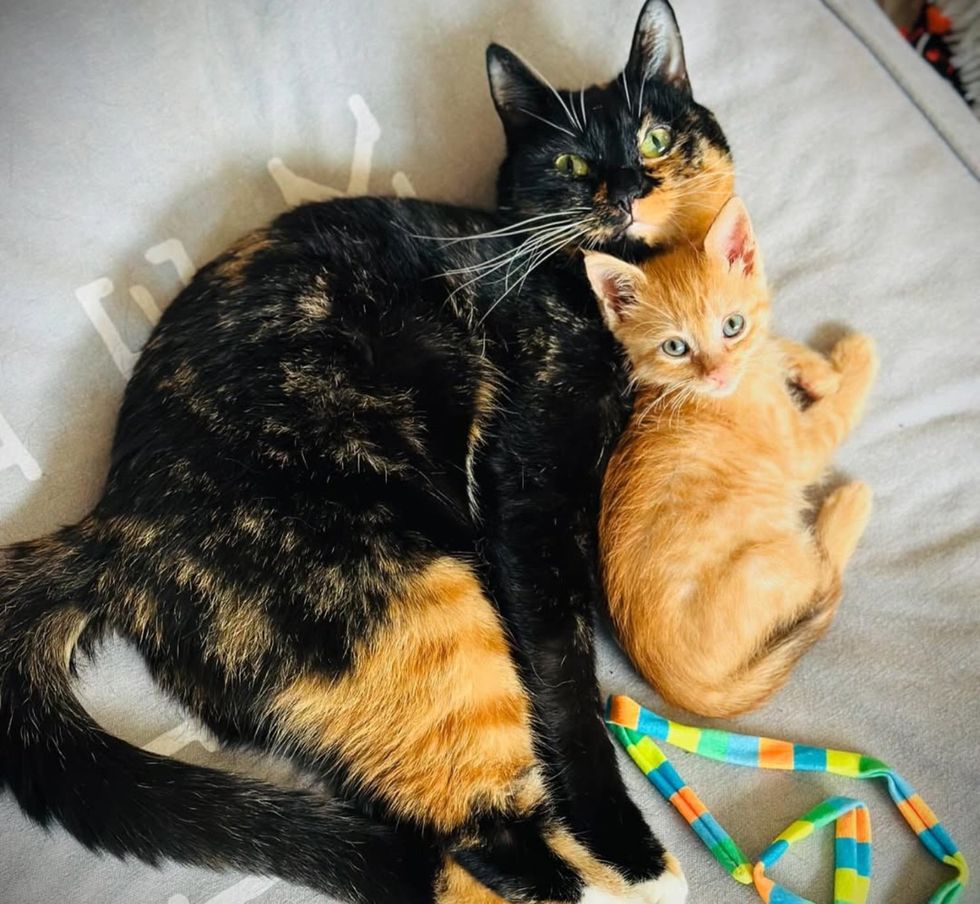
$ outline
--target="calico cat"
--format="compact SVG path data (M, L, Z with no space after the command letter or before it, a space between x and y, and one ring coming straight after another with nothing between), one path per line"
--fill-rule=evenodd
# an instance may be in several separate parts
M726 717L760 705L784 682L796 661L829 625L840 600L842 574L870 514L871 492L864 483L849 483L833 491L821 507L812 534L802 520L805 490L822 477L837 446L857 422L877 368L873 342L863 335L847 335L826 358L809 348L769 334L769 294L751 224L741 200L728 201L700 247L684 245L638 267L603 254L589 255L585 264L606 320L628 353L638 391L633 417L606 472L600 532L608 606L620 641L643 676L670 702L703 715ZM799 385L814 401L802 411L788 390L787 379Z
M641 254L701 229L704 211L732 191L727 143L713 116L692 99L676 22L665 0L649 0L640 15L628 64L618 81L573 93L551 89L505 48L490 46L487 70L509 149L498 180L503 214L371 197L314 204L291 210L205 266L165 312L137 363L122 404L105 493L89 516L50 537L9 547L0 562L0 777L31 818L59 823L88 847L154 862L161 858L268 873L356 902L680 902L687 885L627 795L599 716L591 620L602 595L597 569L599 491L603 467L628 411L625 378L613 340L597 313L576 249L585 244ZM147 754L103 732L75 701L71 681L73 657L113 630L136 645L156 680L224 741L284 755L337 789L334 797L281 788Z

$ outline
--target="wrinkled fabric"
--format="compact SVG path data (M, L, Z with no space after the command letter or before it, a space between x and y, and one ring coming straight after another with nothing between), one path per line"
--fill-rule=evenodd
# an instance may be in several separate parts
M83 516L99 495L124 379L155 318L193 271L235 238L301 200L358 192L410 194L451 202L489 204L504 143L485 84L484 47L495 39L523 54L556 83L573 87L614 76L625 61L640 0L419 0L413 4L351 0L104 0L96 2L8 2L0 14L0 543L36 536ZM979 863L980 816L975 805L980 739L980 251L980 127L966 106L924 65L871 0L732 3L721 0L677 0L694 92L715 111L732 141L742 192L753 215L776 294L775 327L789 336L826 345L844 324L877 338L883 366L864 421L838 454L840 471L868 481L876 491L874 516L846 576L844 600L836 623L764 710L716 726L815 745L871 751L898 769L935 808L972 863ZM0 900L25 904L116 902L123 904L282 904L326 899L275 880L166 865L161 869L96 857L57 828L47 833L28 822L9 797L0 799ZM845 787L831 775L789 776L738 770L678 754L677 765L753 858L790 819ZM133 742L199 761L212 760L211 742L155 691L131 650L112 641L83 676L84 699L104 725ZM946 875L912 839L884 793L868 793L875 835L874 902L919 903ZM692 883L691 902L750 902L755 892L737 886L624 757L626 778L664 842L678 855ZM830 838L788 852L773 873L781 883L814 900L830 899ZM604 691L624 694L684 722L638 679L607 637L599 666Z

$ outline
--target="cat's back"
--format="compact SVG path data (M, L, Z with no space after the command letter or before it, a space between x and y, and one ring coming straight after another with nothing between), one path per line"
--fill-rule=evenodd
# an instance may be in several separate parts
M466 308L475 298L466 286L453 299L447 271L464 267L474 255L490 253L484 244L460 239L499 228L500 220L484 212L418 201L361 197L311 204L288 211L266 227L246 235L200 270L164 314L140 356L125 395L117 429L109 487L125 493L186 488L188 473L202 486L206 474L215 482L273 482L264 492L352 467L381 443L396 462L404 462L421 435L446 439L431 455L459 458L458 439L481 375L480 346ZM441 429L432 430L431 414L440 409L445 419ZM506 240L488 239L491 248L507 248ZM310 457L311 446L322 450L322 462Z

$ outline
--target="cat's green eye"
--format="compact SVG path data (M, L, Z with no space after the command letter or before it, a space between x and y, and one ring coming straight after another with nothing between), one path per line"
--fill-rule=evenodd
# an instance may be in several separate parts
M585 176L589 173L589 166L585 159L578 155L572 154L560 154L555 158L554 165L556 170L563 175L575 178L581 178Z
M740 314L736 313L728 316L723 324L723 334L725 337L732 338L738 335L744 330L745 324L745 318Z
M665 127L657 127L647 130L640 144L640 151L643 157L649 159L653 159L661 157L669 150L672 136L669 128Z
M661 346L662 350L669 356L674 357L683 357L688 353L689 349L688 344L679 338L674 337L664 341Z

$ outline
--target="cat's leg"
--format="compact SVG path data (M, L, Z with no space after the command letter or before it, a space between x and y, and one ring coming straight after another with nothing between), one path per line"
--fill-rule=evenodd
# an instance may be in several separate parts
M384 819L416 827L441 844L457 864L502 898L529 902L586 902L589 895L606 895L606 901L626 901L627 883L619 874L591 858L576 860L550 810L545 785L533 752L528 696L519 678L500 619L470 566L446 555L434 560L407 580L388 604L385 620L357 650L350 670L338 676L312 667L295 671L276 693L267 713L280 747L296 752L303 764L336 776L343 794L384 815ZM449 904L464 879L448 877L440 904ZM465 900L488 898L484 892Z
M826 356L803 344L782 337L774 340L782 356L785 368L792 381L798 385L814 400L836 392L840 385L840 373Z
M798 416L796 462L802 479L808 482L818 478L826 468L835 450L858 421L878 369L878 361L872 339L860 334L851 334L840 340L831 352L830 361L840 375L840 384L836 392L820 398Z
M559 494L530 495L515 486L509 496L521 502L505 507L502 529L492 535L488 549L498 566L492 570L493 591L506 615L525 683L531 691L536 725L536 748L546 771L549 794L577 839L596 857L629 879L637 904L683 904L688 886L674 860L669 857L627 792L604 721L595 667L593 618L601 603L601 585L594 569L598 558L595 535L597 516L569 524L568 514L579 507L568 486ZM520 481L522 465L516 463L511 474Z
M598 528L602 470L622 414L617 401L586 406L573 378L567 383L545 368L536 376L514 381L508 392L508 405L500 412L493 449L475 459L473 473L480 490L480 512L485 538L481 551L486 563L486 585L506 623L513 651L532 702L535 749L544 770L550 799L578 842L596 858L629 880L634 900L648 904L681 904L688 888L680 874L669 869L664 849L629 796L619 769L616 752L604 723L601 694L596 674L594 620L605 604L599 567ZM592 386L581 391L594 398Z

